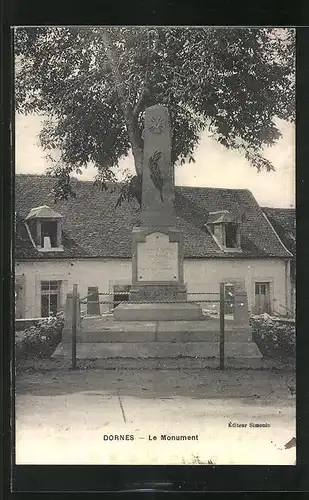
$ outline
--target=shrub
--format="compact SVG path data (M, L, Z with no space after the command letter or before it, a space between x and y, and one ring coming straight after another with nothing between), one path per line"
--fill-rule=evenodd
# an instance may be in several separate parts
M15 358L17 360L29 357L40 358L50 358L61 340L63 325L64 327L64 315L62 311L54 316L41 319L37 324L33 325L22 331L15 332Z
M262 315L250 317L250 325L252 329L252 336L254 341L257 345L261 353L265 357L289 357L295 355L295 322L289 322L282 319L277 319L266 314L262 314Z

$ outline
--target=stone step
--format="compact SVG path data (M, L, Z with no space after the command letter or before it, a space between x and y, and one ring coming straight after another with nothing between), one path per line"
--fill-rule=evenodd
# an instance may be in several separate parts
M110 315L104 315L100 316L83 316L81 323L84 330L93 331L113 330L114 331L129 331L133 332L145 330L176 331L214 331L219 330L219 319L205 316L201 319L197 320L188 320L158 321L158 317L156 321L120 321L116 320ZM249 328L241 325L236 325L231 319L225 319L225 330L228 331L238 329Z
M81 322L83 330L92 331L103 331L128 332L151 331L156 331L157 327L157 322L151 322L129 321L124 322L120 321L116 321L110 317L104 318L104 316L98 316L96 317L84 317Z
M118 321L154 321L163 320L167 321L184 320L190 321L191 320L204 320L204 316L201 307L196 303L191 302L175 303L150 303L142 304L141 303L122 303L114 309L114 319Z
M77 343L113 343L152 342L156 341L156 330L145 330L147 329L139 331L116 331L110 330L102 331L85 331L83 330L77 334Z
M152 328L148 329L144 328L136 331L118 331L114 329L101 331L96 330L92 331L83 330L77 333L77 342L82 343L104 343L108 342L115 343L121 342L125 343L134 342L178 342L182 343L193 342L219 342L221 332L217 331L157 331ZM239 330L225 332L225 341L230 342L251 342L252 340L251 332L247 330L243 330L239 329ZM69 341L70 339L69 334L65 337Z
M200 369L219 370L219 358L193 358L187 357L161 358L112 358L78 359L77 366L78 369L101 369L104 377L104 370L120 370L124 371L137 370L171 370L191 370L195 371ZM295 359L265 358L251 358L229 358L225 357L224 369L233 369L268 370L272 369L295 372ZM54 355L49 359L25 359L20 361L22 368L33 368L38 371L70 370L72 366L71 356L71 352L68 351L67 356L61 355Z
M77 343L77 359L84 359L115 358L176 358L180 357L197 358L219 358L219 344L215 342L132 342L105 342L101 343ZM225 345L225 356L229 358L260 358L261 354L256 345L252 342L227 342ZM54 356L64 356L70 358L71 346L69 343L61 343L56 350Z
M158 330L156 334L156 340L160 342L186 342L184 343L193 342L219 342L220 338L220 334L219 330L205 331L192 331L188 330L186 331L162 331ZM232 331L227 331L224 336L226 342L239 342L243 343L252 342L252 337L251 332L247 329L243 330L239 329Z
M205 317L204 320L192 321L158 321L157 326L157 330L159 331L188 332L196 331L200 332L209 331L219 331L220 327L220 323L218 319L210 318ZM226 320L225 323L225 331L232 331L236 328L242 330L245 328L248 329L248 327L237 325L232 321Z

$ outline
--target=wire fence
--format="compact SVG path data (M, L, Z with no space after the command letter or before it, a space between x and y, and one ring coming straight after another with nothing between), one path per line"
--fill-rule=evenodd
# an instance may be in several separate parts
M137 305L147 304L154 302L158 304L175 304L192 303L199 304L202 310L204 315L220 317L220 308L224 308L224 314L234 316L234 294L228 293L225 297L225 291L220 291L224 294L220 299L220 292L207 291L186 292L186 298L180 299L175 298L162 300L154 298L145 300L130 300L130 291L123 291L101 292L95 290L80 299L81 315L84 318L88 316L96 316L112 314L115 309L120 305L130 303Z
M219 299L217 300L209 300L205 299L201 300L184 300L186 299L180 300L162 300L162 301L155 299L154 301L157 303L182 303L186 302L205 303L219 303ZM81 304L110 304L114 302L121 303L128 302L127 300L125 301L117 300L114 300L110 301L80 301ZM131 302L133 302L136 304L141 304L145 303L147 304L151 302L150 300L142 301L137 301L135 300Z
M244 302L243 293L237 295L225 289L225 283L220 283L220 292L186 292L186 298L180 300L173 299L171 300L158 300L153 298L154 302L160 304L173 304L189 302L204 304L212 304L212 307L218 309L212 311L208 310L202 306L203 314L214 313L219 316L219 366L220 370L224 370L225 366L225 321L228 317L227 314L232 314L235 318L238 310L238 322L239 320L239 306L244 313L243 305L248 307L247 296ZM100 315L100 305L105 304L113 307L108 309L111 311L121 304L130 302L136 304L150 304L150 300L130 300L130 291L99 292L96 287L92 287L93 291L80 299L77 285L73 285L73 293L68 294L68 300L73 300L67 311L71 311L72 355L72 369L76 369L77 363L76 346L77 348L77 332L81 327L81 320L83 316L81 309L81 304L87 304L87 315L92 315L88 311L88 306L92 304L97 304L95 315ZM104 298L108 297L112 300L99 300L100 296ZM194 297L190 300L186 299L189 296ZM247 310L249 320L250 310ZM126 300L121 300L122 295ZM208 300L207 296L213 297ZM198 297L203 296L203 298Z
M121 304L129 302L129 292L123 292L119 291L115 292L99 292L89 294L78 300L80 304L89 306L93 304L102 305L106 305L113 306L111 310ZM181 300L172 299L160 300L155 299L155 302L159 304L173 304L189 302L208 305L209 304L213 304L213 309L216 308L216 313L219 314L219 309L220 299L220 293L216 292L186 292L186 296L194 296L193 299ZM234 310L234 302L233 304L234 294L229 291L227 295L224 294L223 301L225 314L233 314ZM295 312L280 303L276 304L286 312L288 318L293 319L295 316ZM111 300L91 300L95 294L95 296L109 297ZM148 304L151 300L133 300L134 304ZM200 297L201 295L206 296L216 296L217 298L208 299L204 298L200 299L195 297ZM281 318L280 312L273 312L272 316L275 317ZM120 300L121 295L127 298L124 300ZM276 299L273 300L279 302Z
M205 295L215 295L219 298L216 300L210 299L204 299L200 301L194 299L194 302L219 302L219 300L220 294L216 292L186 292L186 295L192 295L196 296ZM87 295L81 299L80 298L80 303L82 304L97 303L103 304L104 303L111 303L111 301L107 301L89 300L89 299L93 298L94 294L93 293ZM116 296L114 295L121 296L128 296L130 292L120 292L116 291L118 292L103 292L95 293L96 296L110 296L114 298ZM176 300L171 301L165 300L161 302L170 302L170 303L174 302L178 302L182 303L185 301L183 300L176 301ZM150 301L146 301L147 304ZM157 303L161 303L159 302L156 300ZM143 303L143 300L142 302L139 303ZM119 302L119 300L116 301Z
M86 304L87 306L91 304L97 304L100 309L100 304L114 304L127 303L130 296L129 291L125 292L124 291L102 292L95 291L87 295L81 299L79 297L77 285L73 285L72 302L72 324L71 328L72 332L72 351L71 355L72 361L72 369L76 369L77 365L77 324L80 324L81 314L80 304ZM219 356L219 364L220 370L224 370L225 362L225 304L228 299L229 303L231 299L225 297L224 283L220 283L220 292L186 292L186 296L191 296L198 297L202 295L206 296L210 295L217 298L207 299L204 298L200 300L195 298L192 300L186 300L185 298L182 300L159 300L155 299L155 303L162 304L168 304L190 302L198 303L202 304L205 303L219 304L220 322ZM90 300L100 296L107 297L112 297L112 300ZM133 300L134 304L149 304L149 300L143 300L137 301ZM115 296L119 297L126 296L126 300L115 300Z
M88 306L92 304L103 305L119 304L129 302L129 292L124 292L118 291L116 292L97 292L89 294L79 300L80 304L84 304ZM162 300L154 299L156 303L161 304L165 303L168 304L174 304L188 302L192 302L202 304L219 304L220 300L220 294L217 292L186 292L186 295L189 296L200 297L201 295L206 296L215 296L218 298L207 299L205 298L201 299L195 298L191 300L185 299L180 300L174 299L168 299ZM150 302L150 300L131 300L136 304L146 304ZM91 300L95 296L110 297L110 300ZM126 297L126 300L121 300L120 297L122 296Z

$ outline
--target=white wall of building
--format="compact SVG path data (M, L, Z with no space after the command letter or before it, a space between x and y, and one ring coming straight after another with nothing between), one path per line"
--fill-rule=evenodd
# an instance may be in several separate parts
M24 318L41 317L41 281L61 280L61 309L65 307L66 294L72 290L73 284L78 284L78 288L81 298L87 295L88 286L98 287L99 292L112 293L114 285L131 285L131 260L84 259L84 260L64 260L16 262L16 280L22 279L24 285L23 298ZM279 259L190 259L184 261L184 279L187 285L188 292L202 293L200 292L219 293L219 282L244 281L248 295L249 310L254 303L255 281L270 281L271 298L274 311L285 313L285 307L289 308L290 300L290 278L286 275L289 271L284 261ZM189 300L202 299L218 299L217 295L189 295ZM108 310L110 306L101 304L101 312ZM100 300L109 300L104 295ZM82 309L86 310L85 304Z
M282 259L217 259L200 260L197 259L185 261L184 270L184 278L188 285L188 291L197 292L201 292L206 290L212 293L219 291L219 286L220 282L239 281L243 281L248 295L248 302L249 310L251 310L255 300L255 282L270 282L270 296L272 304L272 310L284 314L289 307L290 295L290 277L285 275L289 272L289 268ZM195 296L190 296L190 300L195 298Z

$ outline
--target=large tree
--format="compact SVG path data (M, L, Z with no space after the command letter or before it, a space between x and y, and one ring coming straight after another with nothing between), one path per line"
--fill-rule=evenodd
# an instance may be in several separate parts
M280 135L275 118L293 121L295 112L294 93L294 29L150 27L24 27L15 29L16 78L15 83L15 99L17 111L23 113L39 113L48 117L40 135L41 144L45 150L59 149L61 158L49 170L57 178L56 196L67 197L71 192L70 174L81 172L91 161L97 168L99 181L103 187L114 178L114 166L132 150L136 172L133 181L126 183L120 199L134 195L141 179L143 155L143 116L146 107L155 104L168 105L172 127L172 163L194 161L194 151L202 131L207 129L223 146L241 151L254 167L270 170L274 167L262 154L263 146L274 144Z

